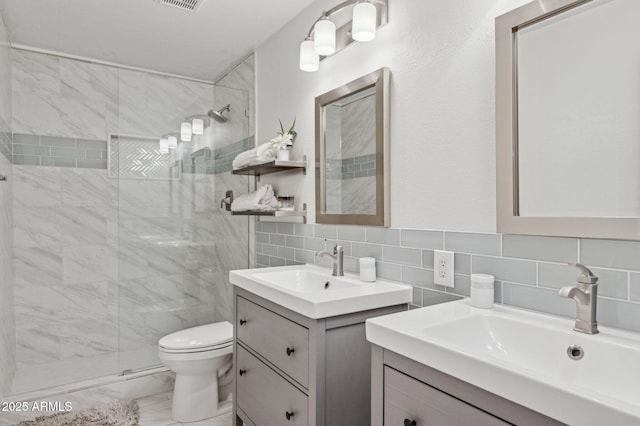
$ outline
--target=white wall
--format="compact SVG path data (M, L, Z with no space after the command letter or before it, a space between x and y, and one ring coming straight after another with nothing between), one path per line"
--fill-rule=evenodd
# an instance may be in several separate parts
M432 0L389 0L389 23L378 31L376 40L367 44L353 44L334 56L322 61L318 72L309 74L298 69L298 49L310 26L322 11L334 6L337 0L318 0L257 49L257 143L268 141L278 129L278 118L289 123L296 115L298 136L293 155L308 154L313 161L314 147L314 98L338 86L384 66L391 68L391 227L495 232L495 125L494 18L529 1L527 0L476 0L472 1ZM263 178L262 182L270 182L282 192L295 193L298 203L306 202L311 210L308 222L315 223L314 173L308 173L306 177L273 175Z

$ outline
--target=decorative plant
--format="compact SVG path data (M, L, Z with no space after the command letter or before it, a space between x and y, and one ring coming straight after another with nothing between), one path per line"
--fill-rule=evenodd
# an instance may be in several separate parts
M297 134L298 133L294 130L295 128L296 119L295 118L290 128L285 133L284 127L280 119L279 121L281 130L276 137L271 140L272 144L282 150L287 150L292 148Z

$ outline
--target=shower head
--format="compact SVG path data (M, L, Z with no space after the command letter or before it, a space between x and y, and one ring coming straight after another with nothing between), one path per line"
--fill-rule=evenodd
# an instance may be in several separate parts
M229 112L230 110L230 104L228 104L228 105L219 110L216 111L212 109L208 111L207 115L212 118L216 121L220 123L224 123L229 119L221 114L226 111Z

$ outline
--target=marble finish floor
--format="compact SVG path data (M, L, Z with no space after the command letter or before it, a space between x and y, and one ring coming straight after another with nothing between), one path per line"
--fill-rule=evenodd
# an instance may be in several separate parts
M225 414L213 418L198 422L182 423L174 422L171 418L171 404L172 392L166 392L138 399L140 417L139 426L173 426L178 425L201 426L232 426L232 414L231 410ZM226 402L230 409L231 402Z

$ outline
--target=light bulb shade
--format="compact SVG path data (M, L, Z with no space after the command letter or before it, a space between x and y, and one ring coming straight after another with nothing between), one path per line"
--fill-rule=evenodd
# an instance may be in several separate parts
M176 149L178 145L177 137L175 136L169 136L167 137L168 143L168 148L171 149Z
M300 48L300 70L308 72L316 72L319 68L319 57L314 48L314 40L306 40L301 43Z
M327 56L335 53L336 47L336 26L330 19L322 19L315 24L313 33L314 39L314 50L318 55Z
M377 21L377 14L376 7L371 3L363 2L358 4L353 8L352 31L352 38L357 41L362 42L366 42L371 41L375 38Z
M165 154L169 153L169 143L167 138L161 138L159 142L159 151L161 154Z
M192 134L191 123L187 122L182 122L181 125L180 139L184 142L190 142Z
M192 121L192 132L193 134L200 135L204 133L204 122L202 119L198 118L194 118Z

